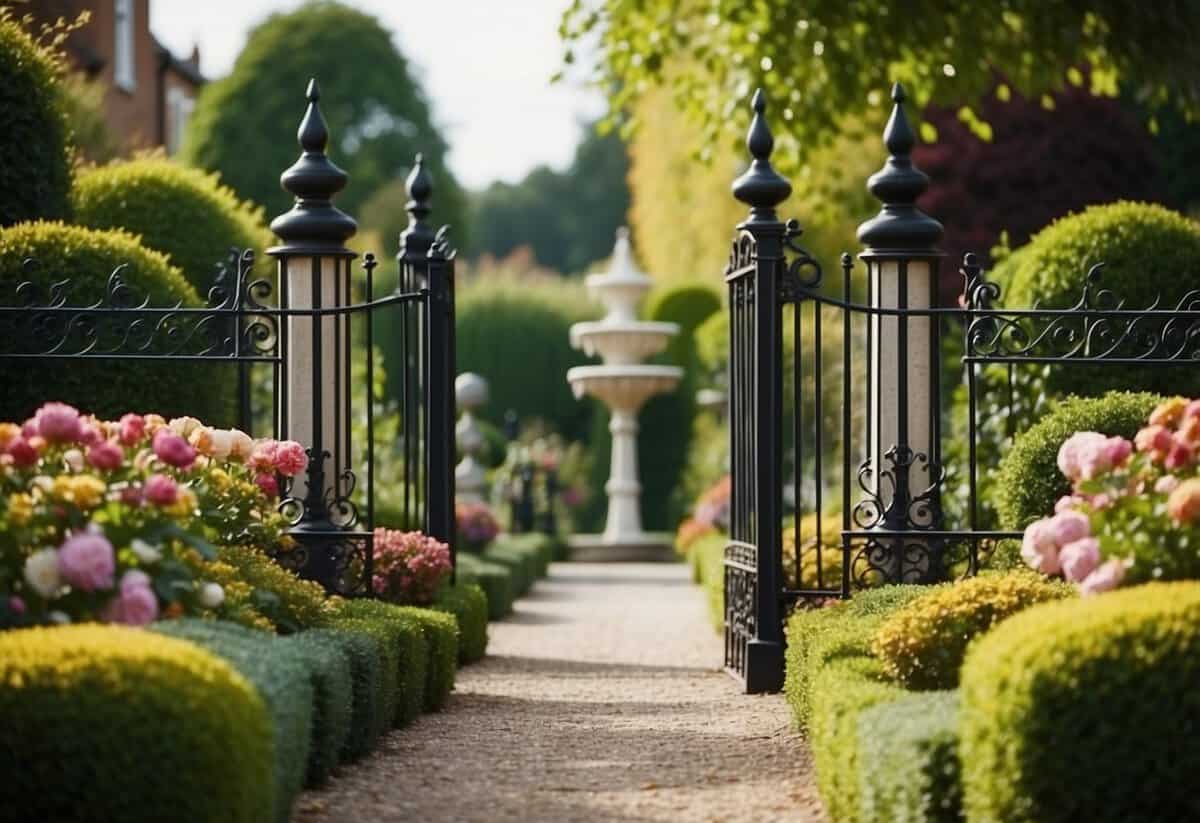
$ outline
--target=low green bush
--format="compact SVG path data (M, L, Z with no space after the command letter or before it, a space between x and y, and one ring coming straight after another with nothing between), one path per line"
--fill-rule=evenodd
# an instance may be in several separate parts
M508 568L460 551L457 556L457 572L459 581L479 585L485 594L488 606L488 620L500 620L512 613L515 596L512 574Z
M352 722L360 732L368 719L370 724L365 735L351 737L347 744L351 760L369 752L380 738L395 725L400 703L400 632L392 625L375 620L358 617L334 616L326 619L325 628L332 632L354 636L370 645L371 655L377 663L377 674L372 690L374 702L368 717L358 711Z
M218 560L236 569L238 579L253 586L256 591L255 609L268 619L280 633L288 634L319 625L329 606L324 588L316 582L302 579L255 547L247 546L226 546L218 549Z
M361 632L332 629L311 629L293 637L309 642L320 642L323 638L340 650L349 665L351 696L351 713L348 719L347 735L339 755L339 761L346 762L358 759L371 751L376 744L378 731L382 724L376 716L380 709L384 677L382 669L384 659L379 640Z
M428 644L428 668L424 694L424 710L429 712L441 710L454 687L459 649L459 627L455 617L430 608L410 607L399 607L404 614L412 617L420 624Z
M528 593L534 584L537 577L537 560L534 555L508 545L500 544L494 544L484 551L481 556L485 561L507 568L512 576L514 594L519 598Z
M152 623L153 631L192 642L224 659L255 686L266 704L272 721L272 738L274 742L274 788L273 819L282 823L289 820L293 802L303 788L308 770L315 710L314 691L308 667L300 651L284 644L278 637L230 623L197 619L187 619Z
M273 734L267 707L253 685L225 661L192 644L141 630L112 626L82 625L0 632L0 769L5 776L5 800L0 805L0 822L65 821L92 823L184 820L199 823L261 823L272 818Z
M478 661L485 656L488 642L487 628L488 620L488 603L486 595L480 586L460 580L454 585L445 586L438 594L432 608L453 614L457 620L459 631L458 662L463 665Z
M1200 796L1193 785L1200 767L1200 604L1200 583L1147 584L1097 596L1040 605L1003 623L971 647L962 671L961 753L965 810L969 820L1021 823L1069 821L1200 820Z
M693 565L693 575L704 589L711 622L718 631L722 631L724 624L724 552L728 537L721 533L713 533L697 540L690 549Z
M308 667L314 692L314 711L312 742L306 783L310 786L321 786L340 761L349 737L354 709L353 670L349 653L346 648L348 638L333 633L313 632L303 632L284 638L283 643L300 651Z
M879 704L859 714L857 748L862 820L895 823L958 823L963 820L958 742L959 693L955 690L914 694Z
M1000 462L994 492L994 501L1002 529L1022 529L1034 520L1051 514L1057 499L1070 492L1070 483L1057 468L1057 454L1062 443L1077 431L1096 431L1106 435L1132 438L1144 424L1149 414L1163 398L1155 394L1113 392L1097 398L1069 398L1057 404L1035 424L1015 438L1011 447Z
M539 579L548 576L550 563L554 561L557 549L555 538L541 533L527 533L525 534L503 534L497 537L492 546L515 550L519 552L528 554L534 558L534 569L535 577Z
M1064 582L1049 579L1028 569L1003 575L983 575L939 588L913 600L886 619L875 634L871 651L881 662L885 672L910 690L949 689L958 686L959 672L969 643L1001 621L1037 603L1076 596L1076 588Z
M395 718L395 725L407 725L424 711L426 686L429 678L430 646L422 623L402 607L372 599L350 599L343 601L339 610L340 617L358 619L384 626L389 631L397 654L398 696Z

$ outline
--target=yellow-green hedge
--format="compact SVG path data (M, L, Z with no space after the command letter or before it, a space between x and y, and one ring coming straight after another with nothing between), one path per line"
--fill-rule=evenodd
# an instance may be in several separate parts
M108 626L84 625L5 632L0 635L0 769L5 778L5 797L0 806L0 822L63 821L86 822L187 820L192 823L262 823L272 816L272 730L266 706L250 682L221 659L187 642L140 630Z
M425 697L430 661L430 645L421 622L398 606L373 599L350 599L342 602L338 614L340 619L360 620L382 628L389 638L396 655L397 682L398 686L395 725L406 725L419 716L425 707Z
M453 614L458 622L459 632L459 664L467 664L478 661L485 656L488 642L488 601L486 595L480 586L460 580L454 585L447 585L438 594L432 608Z
M1008 620L971 647L962 671L961 759L963 764L964 802L968 820L1011 823L1073 821L1179 821L1200 819L1200 795L1195 786L1200 758L1200 583L1149 584L1089 598L1040 605Z

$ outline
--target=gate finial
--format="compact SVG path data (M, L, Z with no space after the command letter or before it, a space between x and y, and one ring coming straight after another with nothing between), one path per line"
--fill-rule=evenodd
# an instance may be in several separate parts
M761 88L755 92L752 103L754 114L746 139L747 148L754 159L747 171L734 181L732 189L736 198L750 206L750 222L778 222L775 207L789 196L792 190L791 184L774 170L769 160L775 143L765 119L766 99Z
M433 191L433 182L431 176L424 166L423 155L417 152L414 160L414 164L406 180L406 188L409 199L405 205L409 218L408 226L399 235L401 257L407 254L426 255L434 241L435 233L425 220L431 212L431 202Z

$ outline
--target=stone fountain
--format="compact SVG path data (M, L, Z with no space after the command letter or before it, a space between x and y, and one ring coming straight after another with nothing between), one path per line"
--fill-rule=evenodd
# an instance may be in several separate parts
M652 396L674 390L682 378L682 369L675 366L643 364L643 360L662 351L670 338L680 331L676 323L638 321L637 306L644 293L650 288L653 281L636 267L626 227L618 230L610 271L585 278L588 291L602 302L607 312L600 321L575 323L570 330L571 345L603 360L603 365L588 365L571 368L566 375L576 396L592 395L611 409L612 451L610 477L605 487L608 497L607 525L602 535L577 535L570 540L575 559L608 560L669 559L671 536L643 531L639 500L641 488L637 464L637 416L644 403Z

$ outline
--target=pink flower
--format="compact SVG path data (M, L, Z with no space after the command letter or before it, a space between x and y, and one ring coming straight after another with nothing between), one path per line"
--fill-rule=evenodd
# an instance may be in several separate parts
M8 599L8 607L11 612L20 615L26 613L26 603L21 597L14 595Z
M113 470L118 468L122 465L124 457L123 450L115 443L111 441L102 441L89 447L86 454L87 462L95 468L102 470Z
M274 453L276 470L281 474L288 477L294 477L304 470L308 464L308 459L303 447L297 441L279 441Z
M38 434L52 442L74 442L82 436L82 426L79 411L68 404L56 402L51 402L43 405L35 414L34 421Z
M158 615L158 604L157 599L150 585L150 578L144 573L138 570L130 570L122 577L119 598L111 602L102 615L109 622L116 622L134 626L141 626L152 622Z
M1099 594L1116 588L1122 580L1125 574L1125 565L1123 561L1114 559L1104 563L1088 575L1079 586L1081 594L1085 595Z
M1174 470L1186 467L1191 463L1193 453L1191 448L1187 443L1177 440L1175 440L1167 454L1163 465L1169 470Z
M154 474L146 479L143 490L145 499L156 505L165 506L175 503L178 498L178 486L175 480L167 475L159 474Z
M1069 582L1081 582L1099 566L1100 558L1099 541L1093 537L1088 537L1073 542L1063 547L1060 553L1059 558L1063 575Z
M1075 495L1065 495L1056 502L1054 509L1055 513L1059 513L1066 510L1074 508L1078 504L1085 502L1083 498Z
M18 437L11 442L6 450L6 454L11 457L14 465L21 467L31 466L37 463L39 458L38 452L26 438L22 437Z
M146 420L140 415L128 412L119 419L119 439L123 445L132 446L142 439L146 432Z
M81 423L79 440L82 444L90 446L102 441L103 435L99 427L92 421Z
M1074 434L1061 444L1057 457L1057 464L1063 475L1073 481L1081 480L1081 462L1086 455L1090 457L1093 452L1102 447L1107 438L1103 435L1098 433L1085 431Z
M183 469L189 468L196 459L196 451L183 437L172 432L168 429L160 429L153 438L153 451L158 458L169 465Z
M252 469L259 472L275 472L276 453L279 443L272 439L265 439L255 444L247 462L248 466Z
M1047 527L1057 547L1061 547L1090 535L1090 524L1087 516L1080 512L1073 510L1067 510L1056 514L1049 520Z
M1179 484L1179 478L1173 475L1164 475L1157 480L1154 485L1154 491L1161 494L1170 494Z
M1184 418L1200 417L1200 399L1193 399L1185 406L1183 414Z
M98 531L78 532L66 540L60 548L58 556L59 571L63 579L72 586L83 591L93 591L112 588L115 569L115 555L111 543Z
M255 476L254 481L259 488L269 497L275 497L279 495L279 488L277 480L273 474L265 473L260 473Z
M123 593L135 587L149 587L151 584L151 578L144 572L137 569L130 569L123 574L120 583L120 588Z
M1150 425L1139 430L1135 436L1134 442L1138 451L1153 453L1157 456L1167 452L1172 446L1174 442L1171 432L1162 425Z
M1021 556L1031 568L1048 575L1057 574L1061 569L1058 553L1058 545L1055 541L1050 519L1043 519L1031 523L1024 532L1021 549Z
M28 439L38 435L38 428L36 419L31 417L24 422L21 427L21 432L22 436Z
M1171 492L1167 500L1167 511L1170 518L1177 524L1190 524L1200 520L1200 477L1192 477L1180 483Z
M141 507L143 500L143 496L141 490L134 486L128 486L120 491L119 498L123 504L133 507Z

